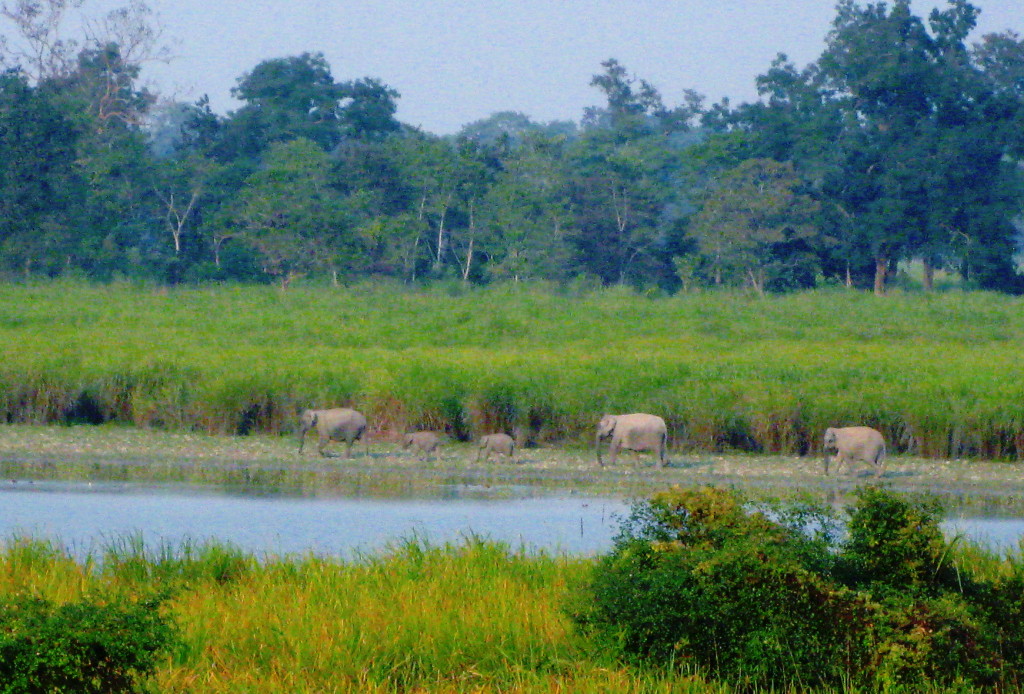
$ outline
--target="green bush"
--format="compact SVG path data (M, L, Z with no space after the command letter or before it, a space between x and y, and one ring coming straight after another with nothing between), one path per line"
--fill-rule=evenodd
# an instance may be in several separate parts
M742 690L853 686L873 691L916 690L923 688L991 688L1019 681L1024 673L1024 561L999 563L1000 571L986 573L958 559L953 545L945 540L939 526L941 507L934 501L906 498L884 489L860 488L848 509L845 538L837 530L837 520L829 510L810 504L785 506L752 502L737 492L712 488L666 491L635 505L620 529L611 552L599 560L571 615L582 632L617 656L631 662L689 668Z
M866 618L865 602L851 591L830 584L823 576L832 560L827 553L833 520L825 509L804 508L798 515L751 511L739 492L716 489L686 490L676 488L635 506L616 540L612 553L600 560L584 602L572 615L585 632L631 660L691 663L701 671L742 688L780 687L841 682L849 665L834 654L849 652L849 623L862 623Z
M858 678L874 691L918 691L929 688L979 688L990 690L998 684L1002 672L1006 671L996 643L996 630L977 615L971 604L960 596L950 593L937 597L911 597L890 592L882 601L874 606L872 628L863 634L871 651L870 666Z
M95 602L87 600L59 605L38 597L15 596L0 598L0 694L13 694L45 692L104 693L139 691L143 679L154 671L157 654L167 648L174 638L174 631L158 610L161 600Z
M876 592L890 587L900 591L920 590L933 593L944 586L950 587L962 578L955 575L949 556L947 543L941 531L942 507L935 499L902 497L876 487L866 487L854 491L855 502L847 508L847 538L843 544L838 569L843 581L853 586L873 584Z

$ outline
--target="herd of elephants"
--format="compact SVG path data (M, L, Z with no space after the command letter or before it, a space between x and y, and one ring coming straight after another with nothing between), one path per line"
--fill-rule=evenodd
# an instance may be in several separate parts
M609 461L614 466L619 450L626 450L639 452L648 451L655 455L657 468L666 465L668 437L667 425L661 416L643 413L615 415L603 415L597 426L595 443L598 465L605 465L601 455L602 442L609 439ZM844 463L849 471L853 463L865 463L874 467L877 478L884 472L886 446L882 434L871 427L855 426L826 429L823 442L825 475L829 473L830 459L834 460L837 473ZM367 418L357 410L349 408L305 409L300 416L299 439L299 454L303 450L305 439L309 431L315 428L318 436L318 452L327 456L325 448L331 440L347 443L347 455L351 457L353 444L361 438L368 447L366 440ZM506 433L493 433L482 436L478 441L477 462L483 456L486 461L493 452L513 461L515 452L515 440ZM441 443L441 437L433 431L418 431L403 435L403 449L415 449L421 456L434 455Z

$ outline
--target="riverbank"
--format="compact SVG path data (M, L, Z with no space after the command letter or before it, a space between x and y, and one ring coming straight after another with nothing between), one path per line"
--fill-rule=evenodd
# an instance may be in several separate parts
M352 458L322 458L310 449L299 455L295 438L269 435L223 436L109 426L59 426L7 425L0 428L0 476L11 484L34 480L111 481L195 484L307 496L342 496L432 498L456 492L463 497L502 498L556 494L581 494L630 499L676 484L733 486L776 495L804 493L839 495L876 480L868 469L824 477L819 457L728 455L672 452L667 468L655 469L649 456L622 454L615 466L598 467L592 450L567 447L536 447L518 451L515 463L497 460L478 462L473 444L447 442L435 458L424 460L383 437L370 441L369 455L358 445ZM937 494L953 506L981 506L991 510L1024 510L1024 464L971 460L939 460L897 456L890 459L880 483L899 491ZM341 457L345 448L334 444L330 452Z
M159 653L147 685L160 692L413 692L548 692L705 693L732 691L728 686L705 679L689 659L664 668L620 659L575 627L572 616L600 561L561 553L529 552L473 535L455 543L434 544L417 537L397 540L384 549L345 560L307 552L284 555L252 554L220 542L145 543L140 535L109 536L83 559L51 541L23 536L0 538L0 606L39 599L54 605L71 606L65 615L77 614L76 610L160 604L159 614L175 630L171 648ZM988 576L1007 575L1021 565L1018 553L1007 558L959 540L944 562ZM63 631L46 646L58 655L76 641ZM937 685L931 689L893 687L887 691L946 691ZM78 629L89 639L96 629L87 622ZM800 686L801 691L837 692ZM981 691L963 685L957 691Z

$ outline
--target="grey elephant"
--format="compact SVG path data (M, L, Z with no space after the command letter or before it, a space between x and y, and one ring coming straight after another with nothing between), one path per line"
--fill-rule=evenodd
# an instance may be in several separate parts
M837 473L844 462L849 470L851 463L858 461L875 466L876 477L881 477L884 471L885 464L886 446L882 434L873 428L862 426L830 428L825 430L823 446L824 462L824 474L828 476L830 463L830 452L835 451L835 469Z
M435 432L429 431L416 431L418 432L407 433L403 438L402 448L407 449L412 448L417 451L421 458L435 454L440 444L440 438Z
M503 433L497 433L482 436L479 441L478 448L477 462L479 462L483 453L485 461L489 459L492 452L506 456L510 461L514 460L515 441L512 437Z
M326 456L325 447L331 440L347 442L347 456L352 458L352 449L354 442L362 438L367 447L366 452L368 456L368 443L364 435L367 427L367 421L365 416L357 410L349 408L334 408L332 409L306 409L300 415L300 425L299 436L300 440L299 453L302 452L307 433L315 427L318 435L318 451L322 456Z
M611 437L609 448L609 463L614 465L619 450L650 451L655 454L657 467L662 467L666 464L667 444L667 427L665 421L659 416L642 413L615 415L604 415L598 424L595 444L596 448L598 464L604 466L601 454L602 441Z

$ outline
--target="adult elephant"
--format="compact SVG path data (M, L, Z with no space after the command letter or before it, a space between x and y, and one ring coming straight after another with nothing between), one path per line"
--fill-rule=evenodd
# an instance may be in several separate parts
M666 464L667 442L667 428L664 420L659 416L643 413L631 413L633 414L604 415L597 426L596 445L597 459L600 466L604 465L601 455L602 442L610 437L609 454L610 464L614 465L619 449L638 451L651 451L655 454L657 467L662 467Z
M355 441L362 438L367 447L366 452L368 456L368 443L364 436L367 426L367 421L365 416L357 410L349 408L334 408L330 409L304 409L300 415L300 425L299 436L300 440L299 453L301 454L307 433L315 427L318 435L318 451L321 456L326 456L325 447L331 440L347 442L347 456L352 458L352 448Z
M884 471L886 450L884 439L881 433L872 428L863 426L837 428L827 428L823 438L824 474L829 475L830 452L835 451L836 473L845 462L848 470L851 463L858 461L874 465L876 477L881 477Z

